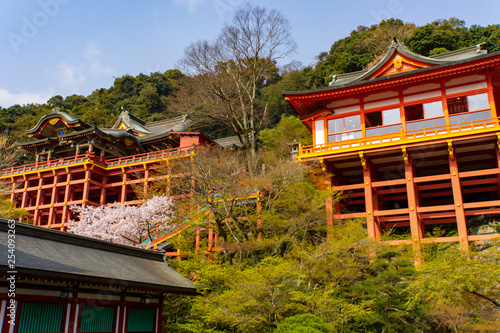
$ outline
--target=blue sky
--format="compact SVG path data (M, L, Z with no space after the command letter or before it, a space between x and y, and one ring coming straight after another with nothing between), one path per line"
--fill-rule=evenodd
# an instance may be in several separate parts
M67 96L73 94L88 95L96 89L110 87L116 77L169 70L175 67L186 46L195 41L215 38L224 24L229 23L235 10L246 2L242 0L17 0L0 0L0 106L8 107L14 104L43 103L55 95ZM499 24L500 0L358 0L307 0L259 0L249 2L254 5L277 9L289 19L292 27L292 34L298 45L297 52L283 63L298 59L305 65L313 64L318 53L328 50L335 41L346 36L359 25L369 26L389 17L399 18L406 22L423 25L437 19L455 17L465 20L468 26L475 24L482 25Z

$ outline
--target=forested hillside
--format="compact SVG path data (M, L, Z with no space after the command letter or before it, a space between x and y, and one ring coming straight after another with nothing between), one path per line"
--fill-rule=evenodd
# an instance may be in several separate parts
M500 27L496 25L466 27L464 21L454 18L446 20L438 20L424 26L418 27L411 23L395 19L386 20L370 27L360 26L347 37L333 42L330 51L319 54L315 66L303 67L301 63L293 62L280 68L275 67L265 75L265 79L258 83L257 102L266 112L264 127L274 127L279 120L281 114L294 115L293 111L281 95L280 90L302 90L327 86L332 74L351 72L366 68L386 51L386 47L394 37L403 42L413 51L425 55L432 55L483 43L482 48L492 52L500 50ZM185 92L191 86L190 77L175 69L160 73L140 74L136 76L126 75L115 79L114 84L108 88L98 88L88 96L72 95L65 98L57 95L48 100L46 104L15 105L8 108L0 108L0 131L9 133L13 141L26 141L24 131L35 125L39 118L50 111L52 107L57 106L87 122L99 126L109 126L114 123L122 107L147 122L164 119L176 114L190 112L186 108L197 109L197 105L186 105L186 100L190 99L190 94ZM205 120L201 125L195 120L194 129L203 131L214 139L220 137L234 134L230 128L223 128L209 124Z
M366 219L336 221L334 226L324 226L327 216L326 201L342 200L341 193L323 188L327 176L319 165L298 163L289 159L289 143L294 139L310 145L311 136L279 91L312 89L327 86L331 75L365 69L374 64L394 37L403 42L413 51L425 55L432 55L480 44L491 53L500 49L500 25L465 27L465 22L453 18L433 22L421 27L391 19L370 27L360 26L347 37L334 42L330 50L319 54L314 66L305 67L296 62L280 67L276 64L277 55L219 58L220 53L238 44L228 35L242 26L231 26L223 29L220 37L226 44L204 41L193 43L187 50L182 62L187 69L195 67L195 74L175 69L160 73L126 75L116 79L111 87L98 89L88 96L53 96L46 104L17 106L0 109L0 131L11 134L11 140L26 140L24 132L56 106L95 126L112 126L123 107L146 122L158 120L181 114L191 114L194 129L214 138L238 133L240 140L256 136L260 147L244 142L246 150L233 150L202 146L189 158L171 159L166 168L158 168L146 192L142 181L136 190L140 200L165 195L165 182L174 187L180 199L176 201L171 227L185 226L182 233L162 244L166 250L175 249L183 260L169 260L175 269L194 280L200 288L200 295L165 294L164 332L192 333L261 332L496 332L500 326L500 243L496 241L476 241L466 254L457 244L428 242L415 252L411 245L392 246L368 238ZM288 21L275 12L248 5L236 14L254 18L269 18L287 32ZM499 219L486 220L483 215L483 224L499 233ZM445 231L435 227L429 237L440 238ZM394 240L398 237L389 231L382 236L382 240ZM277 40L286 53L294 44ZM420 267L414 266L416 256L420 256ZM190 176L170 179L171 174ZM204 63L196 62L201 58L211 60ZM245 20L235 20L244 26ZM12 205L0 209L12 210Z

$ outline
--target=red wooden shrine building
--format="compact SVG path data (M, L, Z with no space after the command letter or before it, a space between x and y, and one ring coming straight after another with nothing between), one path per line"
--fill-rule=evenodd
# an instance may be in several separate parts
M335 204L329 203L328 225L337 220L352 218L366 218L369 236L380 240L389 228L395 236L400 235L402 239L392 240L393 244L422 244L432 242L459 242L465 250L470 242L490 239L499 235L492 232L488 234L477 234L475 227L479 220L486 223L500 213L500 127L496 102L500 100L500 54L481 51L479 46L428 57L421 56L410 51L401 43L394 41L381 61L369 70L333 76L328 87L310 91L282 92L296 110L304 123L313 133L313 146L299 147L298 157L300 161L318 160L332 176L327 184L343 192L343 199ZM442 237L426 237L437 225L446 231Z
M22 223L0 219L0 246L3 250L0 260L0 333L61 332L112 332L116 333L139 332L162 333L162 313L165 295L169 293L197 295L196 288L191 281L183 277L168 265L162 252L150 251L89 238ZM15 261L7 255L14 253ZM15 248L11 242L15 234Z
M127 111L123 111L112 128L98 128L55 108L52 112L42 117L35 127L26 132L34 140L17 144L19 148L35 154L36 163L0 170L0 179L11 185L11 198L19 208L23 208L29 212L34 225L63 230L67 227L70 219L75 219L70 209L70 205L95 206L117 202L121 204L140 204L132 187L141 186L147 188L149 183L156 179L149 173L162 161L189 155L195 145L213 142L209 138L198 132L188 132L190 122L185 116L147 124L132 115ZM167 186L166 194L176 198L175 188ZM168 185L177 175L167 175Z

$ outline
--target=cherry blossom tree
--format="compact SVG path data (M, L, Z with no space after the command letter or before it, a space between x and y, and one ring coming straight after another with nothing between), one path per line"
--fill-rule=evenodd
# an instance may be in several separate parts
M172 199L165 196L156 196L147 200L140 206L129 206L116 203L107 206L91 207L72 206L71 208L74 212L79 213L80 219L78 222L72 220L73 225L67 230L72 233L88 237L109 241L116 243L144 247L151 245L151 240L160 232L166 229L173 218L172 205Z

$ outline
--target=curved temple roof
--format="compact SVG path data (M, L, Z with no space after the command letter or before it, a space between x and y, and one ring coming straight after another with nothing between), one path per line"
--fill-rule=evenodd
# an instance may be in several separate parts
M472 64L483 59L498 58L499 52L489 54L480 49L479 45L430 57L422 56L412 52L400 42L394 40L381 60L372 69L345 74L333 75L328 87L313 90L297 91L282 91L283 95L292 105L302 118L308 117L324 111L324 105L320 102L333 98L377 89L388 88L386 81L390 81L397 85L402 85L406 77L426 74L432 71L445 70L452 66ZM429 77L425 79L433 79Z
M120 142L126 146L132 145L135 147L132 153L148 151L146 146L167 141L171 144L178 142L181 134L187 134L192 122L186 116L182 116L147 124L126 110L122 111L119 117L112 128L98 128L87 123L57 108L53 108L51 112L40 119L36 126L25 132L36 139L28 142L15 143L16 146L35 153L37 148L48 144L52 145L60 143L65 144L80 137L91 137L95 135L104 138L110 142ZM198 135L201 133L192 133Z
M67 126L79 126L83 128L90 128L91 125L61 110L57 107L54 107L51 112L41 118L38 122L33 128L26 131L27 135L32 135L40 131L48 120L60 118Z

